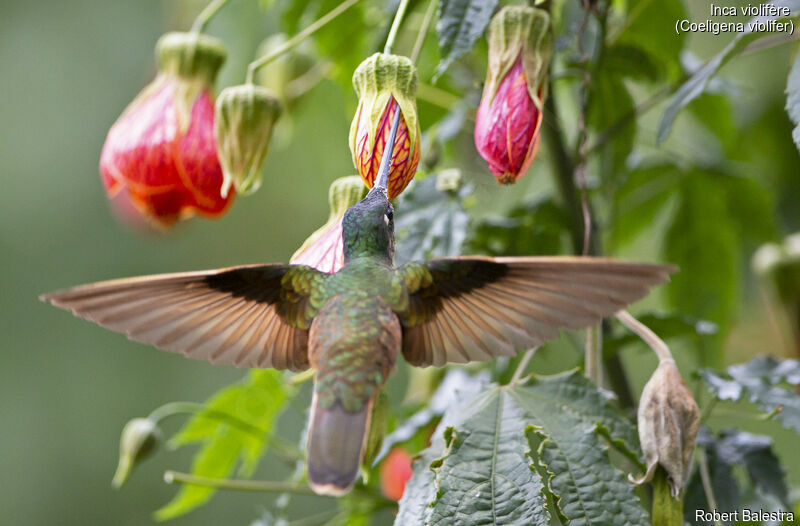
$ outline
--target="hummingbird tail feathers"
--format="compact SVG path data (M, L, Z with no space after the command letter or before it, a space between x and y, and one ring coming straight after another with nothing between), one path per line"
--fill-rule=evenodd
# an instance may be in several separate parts
M341 496L350 491L360 471L360 467L364 456L372 411L375 397L371 397L366 405L358 412L350 412L345 410L338 400L330 408L324 409L319 407L316 391L313 396L307 446L307 472L308 484L317 494L336 496Z

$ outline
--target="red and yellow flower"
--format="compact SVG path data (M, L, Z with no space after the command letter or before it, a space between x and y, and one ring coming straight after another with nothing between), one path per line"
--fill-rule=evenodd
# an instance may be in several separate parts
M359 174L370 189L374 184L386 142L391 130L394 115L397 111L401 112L387 185L388 197L392 199L400 194L414 177L419 162L420 150L420 133L416 107L416 95L417 75L415 66L408 58L391 54L376 53L360 64L353 76L354 87L359 97L359 105L351 125L349 141L354 164Z

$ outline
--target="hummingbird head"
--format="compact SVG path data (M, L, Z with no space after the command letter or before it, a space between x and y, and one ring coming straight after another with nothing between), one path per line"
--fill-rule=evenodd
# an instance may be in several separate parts
M387 192L388 176L391 165L399 119L401 111L397 111L394 117L392 128L384 149L375 183L365 198L349 208L345 214L342 225L343 244L345 264L350 260L360 257L373 257L385 260L391 266L394 261L395 245L394 222L394 209L388 198Z
M386 195L386 191L375 186L366 197L348 209L344 216L342 224L343 245L345 262L360 257L375 257L386 260L389 265L393 264L395 248L394 218L394 210Z

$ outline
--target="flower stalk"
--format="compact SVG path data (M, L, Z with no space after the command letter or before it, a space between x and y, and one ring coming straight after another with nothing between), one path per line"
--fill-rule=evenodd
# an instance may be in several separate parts
M191 31L197 33L202 33L209 22L225 4L227 4L229 0L212 0L197 16L191 28Z
M359 2L361 0L346 0L340 4L329 12L324 15L300 32L270 53L250 63L248 67L246 78L246 83L251 84L254 82L254 76L258 69L267 64L298 45L304 40L329 23L348 9Z
M410 0L401 0L401 1L395 14L386 43L384 47L384 54L391 54L397 34L404 18Z

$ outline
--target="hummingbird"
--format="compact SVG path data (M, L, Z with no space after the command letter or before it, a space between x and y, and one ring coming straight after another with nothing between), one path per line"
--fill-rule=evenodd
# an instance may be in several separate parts
M41 299L135 340L192 358L241 367L314 371L314 388L307 435L307 482L317 494L345 495L356 481L364 457L373 405L401 355L412 366L425 367L513 356L559 336L559 329L580 329L591 326L646 295L649 288L665 281L674 267L586 257L447 257L395 266L394 209L387 196L387 180L400 112L396 112L374 187L345 213L342 226L344 266L333 274L302 265L260 264L201 271L154 275L99 282L43 295Z

